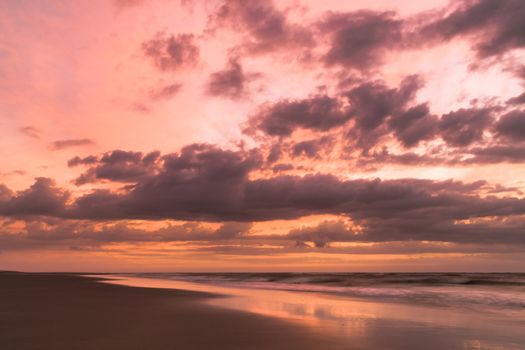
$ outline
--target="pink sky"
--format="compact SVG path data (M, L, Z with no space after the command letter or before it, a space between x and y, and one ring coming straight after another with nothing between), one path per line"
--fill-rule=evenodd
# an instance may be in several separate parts
M524 270L525 252L525 108L525 34L522 22L525 6L521 1L351 1L190 0L42 1L4 1L0 1L0 153L0 269L122 271L240 271L491 270Z

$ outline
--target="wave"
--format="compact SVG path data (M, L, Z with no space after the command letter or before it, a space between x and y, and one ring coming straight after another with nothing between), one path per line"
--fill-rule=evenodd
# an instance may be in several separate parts
M384 299L405 302L430 304L440 306L481 306L525 309L525 274L521 273L145 273L132 275L139 277L156 278L174 280L181 280L198 283L206 283L226 285L235 287L292 291L327 293L350 297Z
M361 286L389 284L432 285L463 285L512 286L525 286L525 273L145 273L133 275L146 277L171 278L181 278L186 280L203 281L256 282L275 282L291 284L314 284L344 286Z

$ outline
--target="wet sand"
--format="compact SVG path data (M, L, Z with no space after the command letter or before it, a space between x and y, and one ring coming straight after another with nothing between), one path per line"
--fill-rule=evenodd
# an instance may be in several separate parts
M352 347L341 339L312 333L308 328L269 317L215 307L203 302L219 296L202 293L162 289L130 287L100 283L95 279L67 274L31 274L11 272L0 272L0 350L93 349L101 350L138 349L343 349Z
M271 286L257 284L199 283L178 279L150 277L146 278L129 275L105 275L104 283L140 287L159 288L200 292L224 295L229 297L205 299L205 303L214 306L271 317L277 320L284 320L308 328L310 333L322 335L333 348L372 350L525 350L525 314L521 307L494 307L482 304L446 303L429 303L405 298L395 301L390 298L380 297L359 298L329 293L263 288ZM457 287L453 288L440 286L429 289L434 292L446 288L448 299L452 297L480 301L494 298L494 290L488 294L488 290L476 286L463 288ZM498 297L507 302L517 300L508 297L516 296L507 285L506 292ZM390 290L401 294L407 286L398 286ZM421 287L408 286L411 291L421 293ZM308 344L304 349L316 348L317 344ZM373 294L378 291L372 288L368 291Z

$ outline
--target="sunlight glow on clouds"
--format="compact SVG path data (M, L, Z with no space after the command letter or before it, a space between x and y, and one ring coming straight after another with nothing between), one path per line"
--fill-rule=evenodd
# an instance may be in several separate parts
M0 31L6 34L0 42L0 268L54 270L64 263L71 270L177 270L192 271L215 270L444 270L460 266L464 270L522 269L525 255L525 39L525 3L520 0L424 1L274 1L270 0L116 1L23 2L0 2Z

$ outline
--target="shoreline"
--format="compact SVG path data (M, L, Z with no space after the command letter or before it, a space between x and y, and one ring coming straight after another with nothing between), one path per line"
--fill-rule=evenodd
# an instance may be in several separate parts
M457 308L447 308L386 301L362 300L312 293L299 293L286 291L228 287L179 281L141 278L128 278L114 281L111 274L35 273L0 272L0 350L100 349L104 350L137 349L257 349L322 349L331 350L344 349L367 350L387 349L396 350L473 350L486 349L525 350L525 337L522 331L524 323L521 311L491 313Z
M0 272L0 347L5 350L98 349L263 349L340 349L347 348L340 339L314 334L307 328L272 318L208 305L203 301L220 295L180 290L132 287L101 283L99 279L75 274Z

